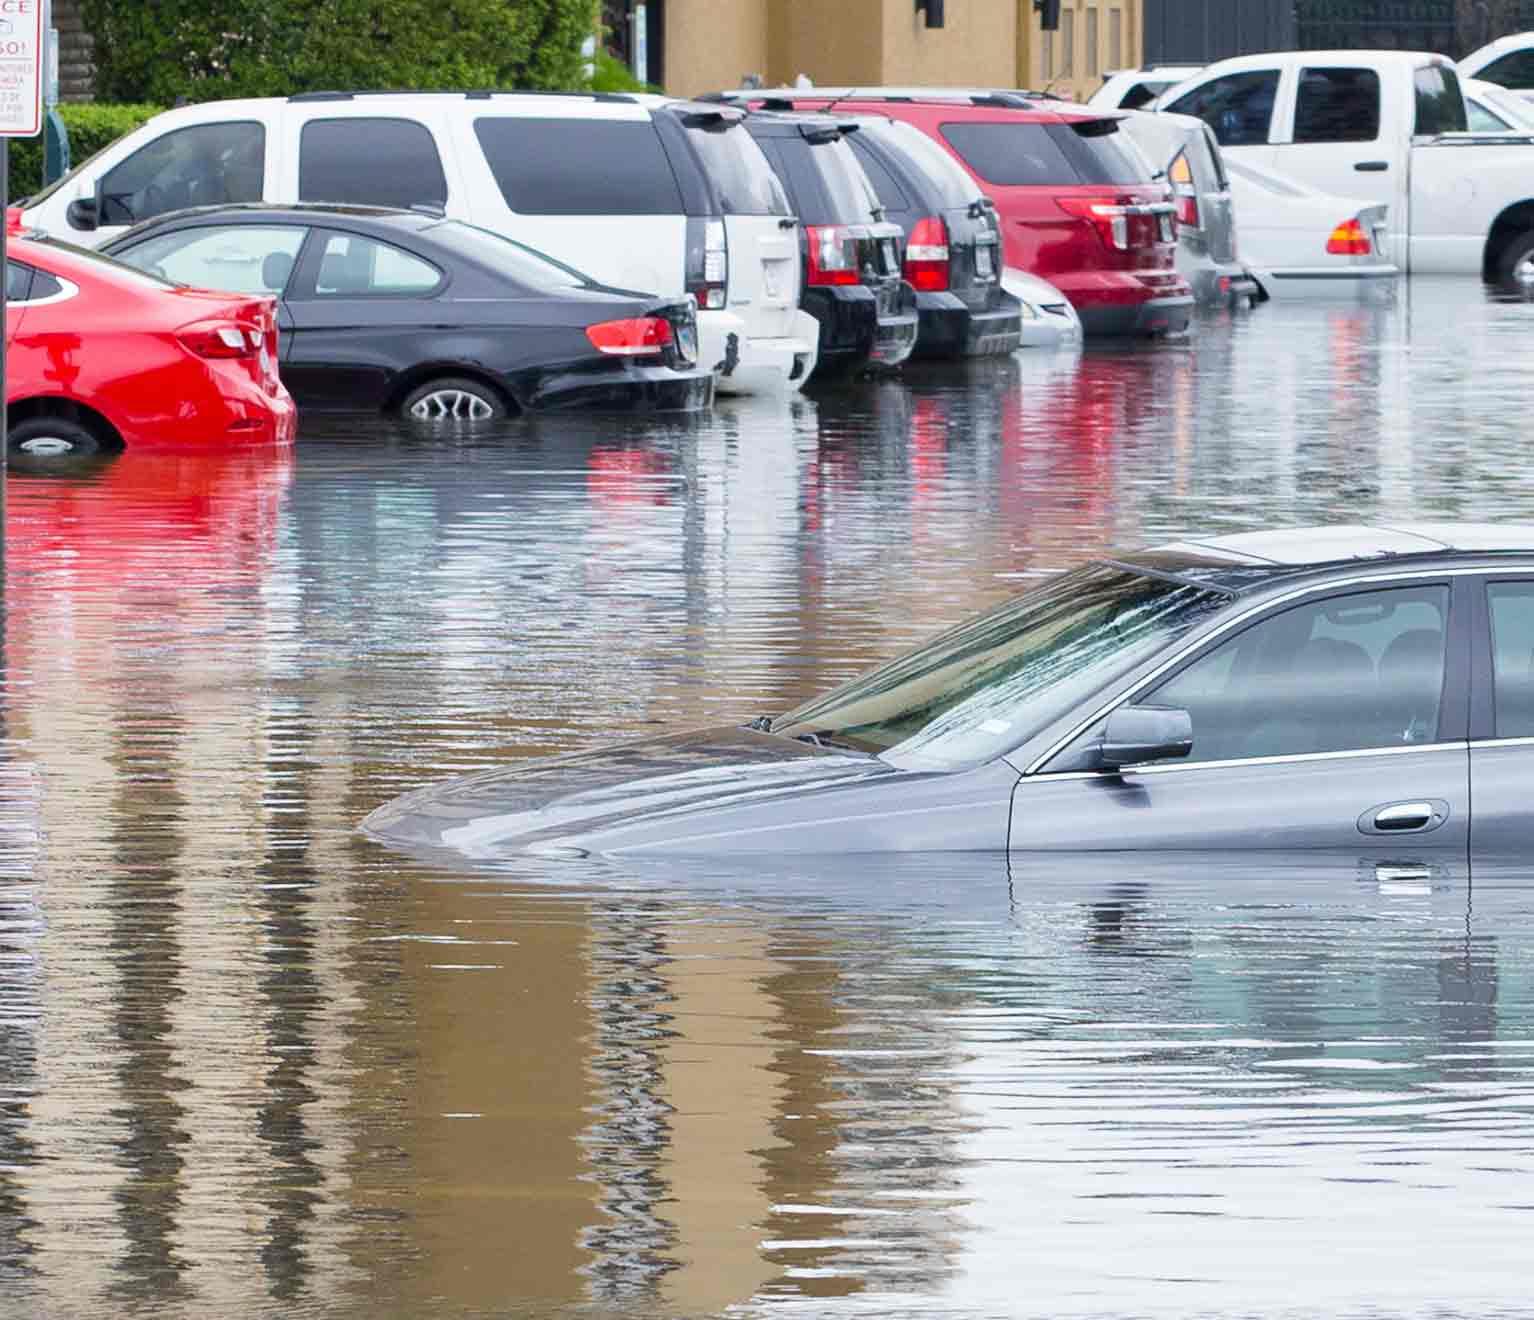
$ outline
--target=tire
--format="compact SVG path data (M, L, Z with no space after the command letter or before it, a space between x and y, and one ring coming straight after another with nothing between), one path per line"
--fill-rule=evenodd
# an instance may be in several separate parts
M464 378L442 377L423 383L406 395L400 406L400 413L407 422L431 425L471 423L486 424L503 420L508 412L505 401L494 389L478 381Z
M104 449L100 440L93 432L78 423L62 417L38 416L21 421L8 429L7 442L8 460L66 460L94 457Z
M1517 234L1504 247L1498 259L1497 274L1499 282L1505 285L1534 293L1534 228Z

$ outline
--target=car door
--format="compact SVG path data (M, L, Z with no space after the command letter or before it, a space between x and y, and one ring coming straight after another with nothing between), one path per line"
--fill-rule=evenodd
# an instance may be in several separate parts
M1463 861L1468 850L1469 756L1466 738L1467 606L1446 577L1388 584L1358 584L1271 609L1144 682L1124 704L1177 707L1190 715L1194 737L1190 755L1111 771L1087 769L1105 729L1106 711L1018 785L1009 846L1015 851L1106 850L1279 850L1354 849L1379 856L1437 854Z
M1212 129L1220 145L1230 158L1266 169L1274 169L1278 125L1287 125L1290 91L1280 65L1251 68L1216 75L1198 83L1156 109L1202 118Z
M1526 867L1534 851L1534 572L1490 577L1475 583L1475 626L1470 735L1471 789L1476 804L1471 841L1473 862L1505 862Z
M300 406L329 410L372 410L384 406L399 373L432 356L433 348L451 328L444 321L439 294L447 283L446 272L419 254L360 232L315 227L284 301L292 323L282 346L281 376Z

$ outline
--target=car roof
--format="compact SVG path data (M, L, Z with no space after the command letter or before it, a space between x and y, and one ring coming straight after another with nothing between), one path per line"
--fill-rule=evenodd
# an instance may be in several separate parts
M108 246L115 245L121 238L188 221L225 219L248 223L316 222L325 219L366 222L387 230L417 231L441 223L445 217L440 211L392 208L350 204L300 203L255 203L228 203L176 210L148 218L111 240Z
M1371 560L1414 559L1443 560L1515 553L1534 554L1534 524L1404 522L1385 524L1345 524L1277 529L1179 540L1115 558L1115 562L1234 592L1251 591L1279 577L1308 571L1340 569Z
M745 101L792 105L797 102L834 102L852 105L914 104L981 111L1006 110L1021 114L1074 119L1099 119L1115 117L1119 111L1085 106L1047 93L1001 88L921 86L887 87L788 87L735 89L714 94L710 97L728 102Z

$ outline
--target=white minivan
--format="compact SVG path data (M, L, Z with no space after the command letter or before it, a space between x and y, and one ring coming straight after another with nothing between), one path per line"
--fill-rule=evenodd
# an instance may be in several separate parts
M318 93L272 98L211 102L164 112L88 160L53 186L22 202L24 224L93 247L141 220L184 207L250 202L316 202L429 208L517 239L613 286L662 295L693 293L699 305L700 360L715 363L722 393L799 389L816 364L818 324L800 308L800 226L772 169L733 108L648 95L528 93Z

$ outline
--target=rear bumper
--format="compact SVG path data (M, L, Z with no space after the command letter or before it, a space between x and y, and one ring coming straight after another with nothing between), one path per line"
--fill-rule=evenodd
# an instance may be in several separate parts
M1086 270L1046 276L1067 296L1076 308L1085 336L1126 336L1181 333L1187 329L1195 300L1188 282L1173 269L1147 269L1138 271Z
M794 334L779 338L748 338L744 319L733 313L721 311L699 311L699 364L715 369L717 392L730 395L787 393L800 390L816 366L818 355L818 323L803 311L796 311Z
M1258 284L1240 263L1221 263L1206 259L1191 268L1182 266L1196 302L1201 307L1219 308L1240 307L1259 296Z
M881 313L876 292L867 286L812 287L803 291L803 307L819 325L819 368L824 371L852 371L864 366L893 367L908 359L917 344L919 321L915 298L909 286L902 283L894 307Z
M1004 292L993 309L978 311L968 306L953 292L918 292L914 295L920 324L915 353L923 358L949 358L1010 354L1022 344L1023 327L1019 300Z
M1078 311L1085 335L1089 337L1136 337L1156 335L1178 334L1186 331L1191 320L1194 297L1189 293L1181 296L1157 298L1125 306L1081 307Z
M628 362L602 363L608 370L551 372L537 381L535 387L525 395L528 407L539 412L577 410L620 412L692 412L710 407L714 396L714 372L702 365L688 372L664 366L646 366Z
M1268 268L1252 265L1251 273L1269 298L1276 300L1306 299L1327 300L1388 300L1394 297L1401 277L1401 270L1393 264L1339 264L1326 267L1288 267Z

